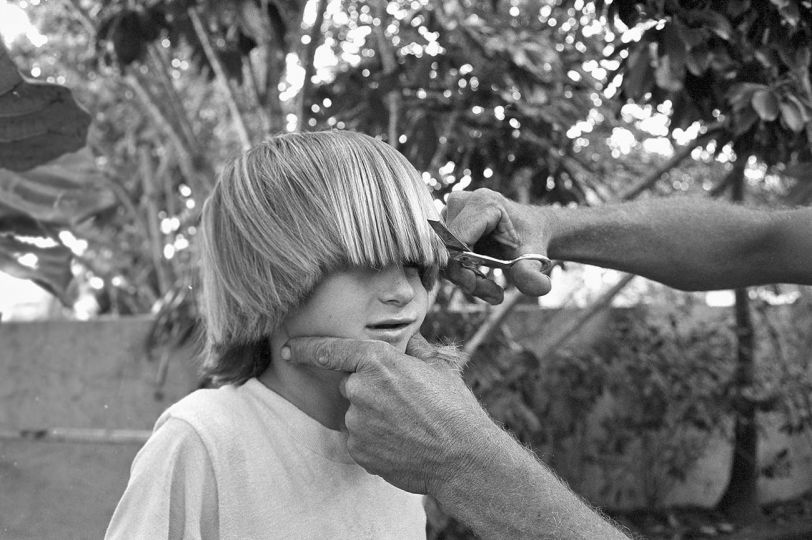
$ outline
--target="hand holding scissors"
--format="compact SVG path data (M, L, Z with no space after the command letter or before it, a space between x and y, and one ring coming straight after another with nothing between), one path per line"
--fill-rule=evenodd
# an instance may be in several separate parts
M481 277L485 277L478 267L483 266L507 270L520 261L533 260L541 263L541 272L546 272L552 265L551 260L546 256L539 254L524 254L516 258L504 260L474 252L469 246L460 240L449 231L442 222L435 220L427 220L431 226L442 240L448 250L451 257L463 266L472 270Z

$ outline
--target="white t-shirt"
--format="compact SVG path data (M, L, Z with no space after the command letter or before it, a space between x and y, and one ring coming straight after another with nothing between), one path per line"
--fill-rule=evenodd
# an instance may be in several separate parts
M347 451L344 433L326 428L253 378L242 385L196 391L166 410L157 421L154 432L133 462L129 483L115 511L105 537L109 539L269 539L273 538L296 539L320 538L339 539L425 539L425 515L421 496L400 490L355 464Z

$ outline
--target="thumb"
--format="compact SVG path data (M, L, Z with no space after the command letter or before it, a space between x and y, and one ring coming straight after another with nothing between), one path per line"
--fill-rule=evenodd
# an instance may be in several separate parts
M428 361L434 355L435 349L418 331L410 339L407 344L406 350L406 354L424 361Z
M414 357L427 363L427 364L449 368L457 372L461 372L468 360L468 356L461 351L457 346L450 345L439 346L431 344L421 335L417 333L408 341L406 351L407 355Z
M551 282L549 276L541 272L541 266L538 261L524 260L518 262L507 271L511 280L523 294L531 296L541 296L547 294L551 289Z

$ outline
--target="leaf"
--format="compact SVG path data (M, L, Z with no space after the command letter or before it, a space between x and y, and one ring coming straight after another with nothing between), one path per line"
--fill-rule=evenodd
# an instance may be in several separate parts
M101 174L97 168L88 149L79 152L65 155L49 163L24 172L17 172L0 169L0 199L6 205L39 221L67 225L74 225L115 205L116 199L112 190L103 186Z
M686 66L690 73L698 77L705 73L711 62L712 56L710 52L704 44L700 44L690 50L685 60Z
M734 134L738 137L750 130L753 125L757 121L759 117L753 108L746 108L733 115L733 121L734 125L733 128ZM723 145L717 143L720 150Z
M812 52L807 44L796 49L794 57L794 68L798 71L808 74L810 66L810 60L812 60Z
M627 60L627 68L623 77L622 87L626 96L633 99L640 97L649 86L651 67L649 61L648 49L646 44L641 43L631 52Z
M790 190L787 196L787 203L795 205L808 205L812 197L812 182L797 182Z
M756 50L754 54L756 58L765 68L769 68L774 67L777 63L777 59L775 51L771 48L767 46L761 46Z
M810 122L806 124L806 130L807 144L809 149L812 150L812 122Z
M640 16L637 6L637 2L622 1L620 2L614 2L610 5L610 9L616 10L616 14L626 27L630 28L634 27Z
M809 107L804 104L796 95L788 94L784 96L786 100L793 102L797 107L801 115L803 122L805 123L809 122L812 117L812 112Z
M49 247L40 247L20 240L10 235L0 235L0 270L17 278L31 280L60 299L63 304L67 305L71 302L67 291L72 278L70 267L72 253L68 249L61 245ZM24 256L33 256L32 264L23 264L19 259Z
M785 175L793 177L799 180L808 182L812 181L812 162L799 162L787 166L783 172Z
M22 82L22 78L19 73L14 63L11 59L6 48L2 40L0 40L0 94L5 94L9 92L15 87Z
M0 234L7 233L13 234L19 236L35 237L42 236L44 232L42 223L28 216L9 206L5 205L0 200Z
M789 129L796 133L800 133L804 128L805 123L803 118L803 114L796 104L791 101L784 101L779 104L782 119Z
M659 59L659 63L655 72L655 77L658 87L675 92L682 90L684 84L686 56L687 57L686 44L682 41L678 27L674 24L670 24L665 27L663 33L661 46L663 50L663 54Z
M800 12L797 3L793 0L791 1L785 2L785 5L779 7L779 11L783 19L788 22L791 26L796 27L800 21Z
M753 94L757 91L763 89L767 89L768 87L762 84L752 83L738 83L731 86L731 87L726 94L725 99L731 104L731 108L735 111L750 106Z
M707 38L707 31L702 27L696 28L680 23L678 19L675 19L673 24L677 31L679 40L684 43L687 48L690 49L704 45Z
M0 167L17 171L23 171L51 160L67 152L73 152L84 146L90 119L90 115L76 103L69 89L58 85L28 81L22 78L5 48L0 44Z
M730 0L726 2L727 6L727 12L730 17L734 18L739 16L745 12L750 9L750 0Z
M663 35L661 45L664 49L663 54L668 55L674 65L679 66L684 62L687 51L686 43L682 40L680 31L678 26L672 23L666 26L663 31Z
M767 121L774 121L778 116L779 112L778 101L774 93L768 89L762 89L754 92L751 100L751 104L762 120Z
M657 86L666 90L677 92L683 89L683 81L681 76L679 76L673 72L671 59L669 55L665 55L661 57L660 56L658 65L655 71L655 78Z
M729 20L721 14L712 10L706 10L698 13L698 19L702 21L717 35L726 41L730 41L733 35L733 28Z

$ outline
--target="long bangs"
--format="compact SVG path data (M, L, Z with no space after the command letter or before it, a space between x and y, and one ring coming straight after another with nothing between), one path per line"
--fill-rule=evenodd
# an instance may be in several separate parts
M428 219L440 219L439 213L433 203L426 186L419 174L402 155L383 142L361 134L346 132L339 132L348 144L344 149L345 156L337 155L336 176L332 183L331 212L338 217L332 244L339 248L345 264L375 268L382 268L391 264L406 264L420 266L436 278L437 270L447 263L447 250L427 222Z

